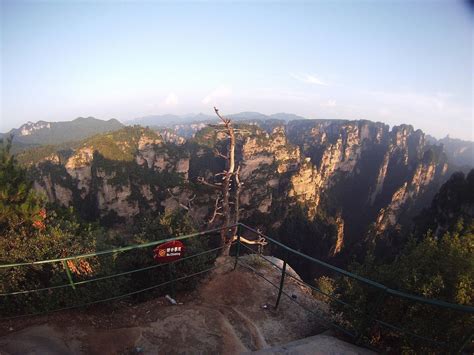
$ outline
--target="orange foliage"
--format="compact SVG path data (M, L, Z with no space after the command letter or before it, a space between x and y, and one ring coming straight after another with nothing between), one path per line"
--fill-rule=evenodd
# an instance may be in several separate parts
M45 229L45 225L42 220L38 220L33 222L33 227L37 228L39 230L43 230Z
M76 264L73 260L69 260L68 259L67 264L71 272L77 275L89 275L93 272L92 268L89 263L85 260L80 260L76 266Z

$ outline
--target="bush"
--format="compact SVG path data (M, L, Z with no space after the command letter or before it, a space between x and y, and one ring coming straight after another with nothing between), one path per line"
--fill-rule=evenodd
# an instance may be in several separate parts
M74 211L50 204L33 189L25 170L19 166L10 152L11 140L0 144L0 265L56 259L108 249L115 247L157 241L195 232L196 228L186 214L180 213L153 215L146 214L124 232L125 236L119 237L93 224L85 223L79 219ZM0 294L16 294L0 297L0 312L2 316L11 316L41 312L83 304L121 295L152 287L170 280L170 265L158 266L153 258L153 247L133 249L124 253L111 254L51 263L0 268ZM215 251L173 263L175 279L206 270L212 266L219 252ZM209 250L211 236L201 236L184 240L187 257ZM69 283L71 278L76 283L143 268L149 269L94 282L83 283L73 288ZM175 283L176 290L193 289L200 277L193 277ZM140 299L169 291L169 287L162 287L153 292L139 293L136 297ZM160 178L171 181L178 175L155 174L154 178ZM112 223L118 216L110 215L103 219ZM129 162L119 162L125 166ZM39 290L34 292L22 291Z
M59 209L46 203L43 197L37 194L32 188L31 182L27 179L25 170L19 167L14 158L10 154L11 141L7 141L5 145L1 141L0 152L0 264L28 263L33 261L65 257L72 254L80 254L94 251L96 237L100 230L88 224L81 223L71 211L63 211L58 215ZM8 293L36 289L40 289L67 283L68 279L63 264L59 263L5 268L0 269L0 293ZM11 315L28 312L35 312L56 307L69 305L73 295L70 288L62 288L52 294L45 291L3 297L0 307L0 313ZM100 267L97 261L86 261L74 268L76 273L95 273ZM88 297L94 296L90 292Z
M329 277L325 276L321 276L320 278L315 279L315 283L316 287L317 288L322 292L318 292L314 290L312 292L314 297L321 300L325 302L329 302L330 298L325 295L333 295L333 294L335 290L334 280Z
M391 288L432 299L436 299L456 304L471 305L474 299L474 235L471 228L459 227L465 232L461 235L457 232L447 233L439 240L428 234L420 241L413 239L408 243L400 256L391 263L378 264L370 254L363 264L353 264L350 269L356 274L381 283ZM377 319L407 329L416 334L442 342L447 342L449 349L457 349L468 331L474 329L474 320L471 315L392 296L386 296L376 314ZM339 278L336 284L336 291L341 299L353 305L363 313L355 312L333 301L332 308L335 313L342 313L345 322L358 332L362 333L366 341L380 348L394 347L400 350L424 352L444 352L443 348L382 327L372 327L366 314L372 314L380 296L380 290L365 286L353 279ZM371 331L366 330L371 325Z

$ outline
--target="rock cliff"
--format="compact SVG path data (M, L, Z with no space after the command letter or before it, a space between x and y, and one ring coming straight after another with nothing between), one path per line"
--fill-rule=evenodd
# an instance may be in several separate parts
M304 206L309 221L318 216L334 226L333 244L324 254L332 257L359 240L371 229L380 235L406 221L428 203L450 172L447 160L441 146L430 146L422 132L408 125L395 126L391 129L381 122L333 120L295 120L287 123L275 122L257 125L239 124L237 159L243 184L240 201L242 219L258 227L277 229L293 207ZM129 220L145 211L167 211L184 208L201 224L205 224L213 210L214 192L197 183L197 176L212 178L224 168L223 159L215 156L213 150L215 146L225 149L225 136L208 127L202 129L192 138L181 140L168 131L166 140L155 131L135 126L90 138L69 149L52 152L46 149L43 156L26 152L20 159L29 166L37 189L43 191L48 198L67 206L74 206L90 219L98 218L108 223ZM318 236L301 236L301 238L318 238Z

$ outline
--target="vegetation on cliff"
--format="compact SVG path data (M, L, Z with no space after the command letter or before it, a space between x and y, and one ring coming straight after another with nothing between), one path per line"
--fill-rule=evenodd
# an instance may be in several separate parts
M389 259L386 255L369 251L363 262L350 264L349 270L359 275L378 282L394 289L455 304L472 305L474 300L474 244L473 185L474 169L465 179L462 173L454 174L448 182L443 185L433 201L432 206L421 213L416 219L416 226L411 237L401 250ZM382 301L376 314L376 318L392 324L399 324L419 335L447 343L453 348L459 347L469 331L474 328L474 320L471 315L459 313L434 306L386 296ZM333 306L334 312L343 316L344 320L356 330L363 332L366 340L381 348L395 347L407 350L427 351L430 347L428 343L388 330L382 326L374 327L370 332L366 332L367 318L334 301ZM347 278L336 279L335 292L343 300L370 314L381 295L379 291Z
M28 180L26 170L18 165L13 156L9 153L10 142L0 144L0 265L27 263L40 260L54 259L93 252L113 247L163 239L196 231L192 222L188 217L178 213L173 214L145 215L138 219L135 224L120 233L104 229L96 224L86 223L79 218L72 208L68 209L47 202L45 198L32 188L32 182ZM141 286L145 287L168 280L168 271L155 269L82 285L75 288L69 287L68 271L75 282L101 277L138 268L148 267L155 264L152 249L142 249L119 255L83 258L60 263L8 267L0 269L0 294L16 293L20 291L37 290L33 292L20 293L9 296L3 295L0 305L0 313L5 316L40 312L85 303L134 291ZM176 277L200 270L213 263L216 254L210 254L184 261L176 267ZM187 242L187 250L190 255L207 249L211 239L194 239ZM177 286L184 288L193 286L192 282ZM61 285L67 285L66 287L56 288Z
M71 211L59 209L47 203L45 199L32 189L32 184L27 178L26 171L18 166L13 156L9 155L10 142L2 143L0 149L0 264L22 263L67 256L71 253L78 254L94 251L96 247L96 239L101 230L89 224L82 224ZM4 268L0 270L0 293L6 293L14 291L48 287L55 284L68 281L61 264L52 265ZM60 291L53 297L47 293L20 295L16 297L7 297L0 307L1 312L16 314L19 310L32 312L48 306L60 306L68 301ZM86 263L79 264L76 269L79 274L88 274L92 272L99 266L95 263ZM83 295L89 297L93 295Z

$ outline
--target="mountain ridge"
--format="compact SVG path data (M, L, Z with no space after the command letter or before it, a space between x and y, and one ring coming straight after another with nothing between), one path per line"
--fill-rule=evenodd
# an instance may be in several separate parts
M6 138L13 135L13 143L28 147L32 146L54 144L59 144L71 141L75 141L83 139L95 134L116 130L125 126L116 119L103 120L92 117L79 117L70 121L50 122L42 120L36 122L36 123L29 121L18 128L12 129L8 132L0 134L0 138Z
M240 166L240 176L244 186L240 198L242 221L284 238L284 231L298 218L297 211L301 206L303 213L302 221L308 221L307 229L315 229L318 240L308 235L302 245L317 248L311 252L320 258L332 258L347 250L371 230L381 238L393 229L405 224L411 217L428 204L439 187L449 176L452 171L441 146L433 146L426 141L424 133L407 124L391 128L380 122L360 121L297 120L284 124L277 120L267 127L236 122L234 127L242 129L238 137L236 161ZM190 138L175 144L152 129L138 126L128 126L120 130L94 136L69 149L32 150L18 156L18 160L29 167L37 190L41 191L52 201L82 210L88 219L112 223L125 223L146 212L168 212L185 207L193 219L205 224L210 217L216 194L198 183L198 176L213 177L224 169L224 161L214 155L214 147L224 148L224 136L220 135L211 127L203 126ZM290 239L289 245L297 248Z

